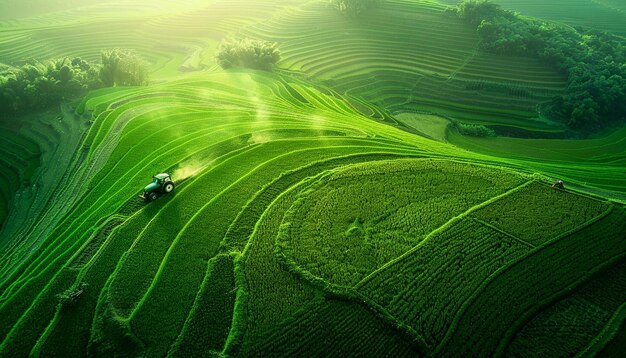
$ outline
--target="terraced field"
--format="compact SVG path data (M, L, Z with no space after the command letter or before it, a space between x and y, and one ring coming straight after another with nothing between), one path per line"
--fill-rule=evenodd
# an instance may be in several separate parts
M36 141L19 134L19 129L16 133L15 129L0 127L0 165L3 169L0 173L0 228L2 227L9 211L9 206L15 194L24 182L29 182L39 164L40 156L40 149Z
M583 26L612 32L621 36L626 36L626 26L623 25L626 21L626 3L619 0L576 0L572 1L564 0L552 0L548 1L528 0L497 0L496 2L509 9L521 12L529 16L540 17L565 23L576 26ZM563 11L565 7L568 11Z
M536 60L528 58L494 56L478 53L478 38L464 23L444 11L445 7L435 2L423 1L417 2L394 0L385 2L380 9L373 10L358 21L349 21L320 2L312 2L276 17L271 21L251 26L245 33L280 43L284 58L281 66L293 71L299 71L340 91L365 100L395 112L406 110L432 111L468 122L509 125L538 130L560 130L559 125L538 119L537 106L565 89L565 78Z
M570 182L585 185L592 183L596 187L611 192L623 193L615 196L617 199L624 200L623 194L626 187L626 172L623 168L626 164L626 128L618 128L607 134L590 139L584 140L552 139L533 139L502 137L490 138L479 138L463 136L454 130L448 131L446 138L450 143L473 152L500 157L510 162L515 162L524 167L530 167L556 177L560 177Z
M390 0L360 21L346 17L320 1L188 1L150 6L116 1L44 11L31 18L17 15L1 21L0 57L12 61L70 55L94 58L102 47L133 47L150 61L153 80L148 86L104 88L1 131L0 170L2 208L11 207L0 235L0 356L320 356L512 356L620 352L626 319L624 289L626 220L623 131L586 141L464 137L448 127L446 118L557 132L563 128L538 117L537 105L564 90L564 79L534 59L496 57L478 52L476 36L435 2ZM217 68L213 55L221 38L243 34L278 41L283 57L274 72ZM137 196L153 174L168 171L176 183L175 191L147 204ZM566 179L565 191L549 187L555 177Z
M103 49L123 47L135 50L151 63L153 79L180 75L179 70L194 71L215 66L213 51L224 36L245 26L269 18L286 6L298 2L293 0L281 0L256 3L242 0L209 2L193 0L181 0L156 4L151 1L132 2L110 1L89 4L57 12L40 14L39 16L0 21L0 29L6 29L0 35L0 57L4 63L17 63L32 59L45 59L63 57L80 57L96 61Z

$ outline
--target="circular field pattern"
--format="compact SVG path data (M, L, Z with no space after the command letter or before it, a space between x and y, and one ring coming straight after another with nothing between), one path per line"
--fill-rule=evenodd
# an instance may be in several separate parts
M338 169L324 176L303 192L287 214L278 240L286 255L305 271L335 284L351 286L357 283L368 274L417 245L430 233L454 217L473 207L522 183L523 177L506 170L443 160L416 159L358 164Z

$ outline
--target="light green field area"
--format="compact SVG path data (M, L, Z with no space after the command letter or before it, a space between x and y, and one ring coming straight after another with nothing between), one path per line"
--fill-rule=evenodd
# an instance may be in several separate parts
M551 175L583 185L594 182L593 186L622 193L626 187L626 172L624 168L626 164L626 128L620 128L603 137L585 140L533 139L511 138L506 137L486 138L480 138L463 136L454 130L449 131L447 138L449 142L462 148L475 152L505 158L510 161L535 168Z
M162 2L143 1L130 3L121 1L94 2L62 11L42 14L38 16L0 21L0 29L8 30L0 32L0 57L4 63L13 63L33 59L45 59L61 57L80 57L93 60L98 59L102 50L121 47L134 49L151 63L153 80L180 75L179 70L199 70L216 66L212 53L204 54L204 50L214 50L223 37L245 26L267 19L284 7L298 2L293 0L284 0L264 2L251 2L243 0L210 2L190 0Z
M405 125L414 130L433 139L444 142L446 141L446 132L450 121L440 116L427 114L407 113L402 113L395 115L395 118Z
M575 354L587 349L614 349L624 319L623 270L626 247L626 207L620 198L626 187L625 129L584 141L464 137L447 127L449 117L466 122L505 125L532 130L561 131L563 127L537 118L536 106L566 89L564 78L535 59L491 56L478 51L476 35L434 1L389 0L361 21L344 16L322 1L215 1L135 2L112 1L58 4L55 0L31 15L26 7L16 7L0 19L0 59L9 62L61 56L96 58L102 48L133 48L150 62L152 81L148 86L103 88L42 115L31 115L22 125L0 133L0 179L9 183L0 198L16 204L0 234L0 356L284 357L374 356L378 357L495 356L552 352L563 337L544 328L555 317L579 332L565 349ZM220 68L213 57L222 38L239 34L277 41L283 57L274 72ZM177 188L149 203L137 197L155 173L170 172ZM28 176L35 185L27 199L13 197ZM549 187L556 177L566 180L565 191ZM588 287L597 283L603 296Z

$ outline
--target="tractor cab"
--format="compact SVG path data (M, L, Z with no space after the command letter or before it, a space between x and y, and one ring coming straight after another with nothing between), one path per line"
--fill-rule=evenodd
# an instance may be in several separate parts
M168 194L174 190L175 185L168 173L161 173L153 176L152 182L147 185L144 189L143 193L140 197L146 201L151 201L155 200L162 194Z

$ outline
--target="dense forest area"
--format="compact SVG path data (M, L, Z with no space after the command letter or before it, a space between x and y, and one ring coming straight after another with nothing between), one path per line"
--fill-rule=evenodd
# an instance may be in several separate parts
M0 64L0 110L5 115L15 114L22 111L46 108L59 103L64 99L70 99L78 97L91 90L102 87L125 86L134 86L147 84L147 63L138 54L128 50L114 49L101 52L101 63L93 63L80 58L62 58L45 61L38 61L32 60L18 66L12 66Z
M554 98L548 107L548 112L550 116L567 124L570 128L581 131L591 131L600 129L613 122L626 122L626 43L623 38L606 32L578 27L574 28L546 21L526 18L518 14L503 9L498 5L486 0L465 0L453 10L459 17L477 29L482 50L504 54L536 56L568 75L568 85L566 94Z

